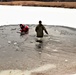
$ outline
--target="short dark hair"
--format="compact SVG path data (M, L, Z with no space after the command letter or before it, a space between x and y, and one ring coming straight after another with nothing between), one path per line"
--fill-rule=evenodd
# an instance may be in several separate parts
M22 26L22 24L19 25Z
M39 23L41 24L42 22L40 19Z

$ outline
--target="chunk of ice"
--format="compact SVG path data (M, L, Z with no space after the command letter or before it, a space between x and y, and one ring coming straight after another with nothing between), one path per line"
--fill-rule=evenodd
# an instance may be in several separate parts
M11 44L11 41L8 41L8 44Z

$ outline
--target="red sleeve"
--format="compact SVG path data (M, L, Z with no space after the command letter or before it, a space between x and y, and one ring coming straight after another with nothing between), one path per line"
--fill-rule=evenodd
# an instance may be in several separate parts
M28 29L29 27L28 26L24 27Z

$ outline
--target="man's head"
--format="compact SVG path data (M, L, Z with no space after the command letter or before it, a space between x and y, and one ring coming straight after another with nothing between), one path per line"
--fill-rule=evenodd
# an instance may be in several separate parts
M25 27L24 26L23 24L20 24L20 27L21 29Z
M39 24L42 24L42 21L40 19Z
M19 25L22 26L22 24Z

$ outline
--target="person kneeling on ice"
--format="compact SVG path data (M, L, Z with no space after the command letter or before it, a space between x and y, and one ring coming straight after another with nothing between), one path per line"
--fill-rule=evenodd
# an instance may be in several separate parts
M37 34L37 38L38 37L36 41L38 42L42 42L43 34L44 36L43 32L44 30L47 35L48 33L46 29L42 24L42 21L39 21L39 23L36 27L35 30Z
M21 35L28 34L29 28L26 24L26 26L22 24L20 24L21 31L20 29L21 33Z

